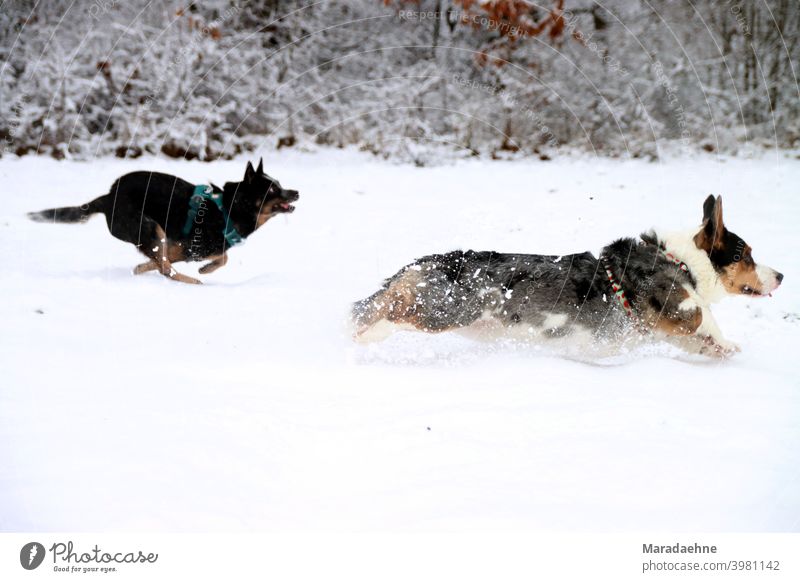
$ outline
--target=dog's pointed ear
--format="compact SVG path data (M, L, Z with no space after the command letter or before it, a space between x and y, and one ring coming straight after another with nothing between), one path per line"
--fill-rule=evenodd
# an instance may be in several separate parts
M263 174L263 158L260 158L258 167L257 168L256 173L260 175Z
M246 168L246 170L244 176L244 181L250 183L248 182L252 182L252 180L255 174L255 171L251 163L248 161Z
M713 195L709 195L705 201L703 207L703 222L701 231L695 237L695 243L697 247L709 252L720 247L725 229L723 221L722 199L720 195L715 199Z
M714 199L713 196L709 196L704 204L704 222L706 229L711 231L714 240L713 245L715 247L719 246L725 229L723 221L723 208L721 195Z

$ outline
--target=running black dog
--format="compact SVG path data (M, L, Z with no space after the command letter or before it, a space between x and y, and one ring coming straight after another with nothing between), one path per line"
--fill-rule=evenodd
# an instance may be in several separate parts
M227 249L240 242L277 214L294 212L293 202L299 199L297 190L284 190L278 181L265 174L261 160L256 170L249 161L242 182L226 182L222 189L214 185L193 185L173 175L143 171L126 174L113 183L109 193L81 206L49 209L29 214L30 219L40 222L82 223L95 213L104 213L111 235L134 245L151 260L136 267L134 273L138 274L154 270L177 281L199 284L200 280L177 273L171 265L176 262L210 260L198 271L203 274L211 273L227 263Z

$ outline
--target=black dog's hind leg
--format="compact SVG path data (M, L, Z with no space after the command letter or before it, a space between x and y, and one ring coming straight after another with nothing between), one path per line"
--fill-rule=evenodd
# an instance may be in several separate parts
M171 249L165 231L157 222L146 216L142 216L139 240L136 244L141 252L151 259L150 262L137 266L133 273L137 274L153 270L157 270L163 275L179 282L195 284L202 284L199 280L179 273L172 267L172 261L182 260L182 252L178 249Z
M212 273L223 266L227 263L228 258L226 253L222 253L222 254L211 258L210 262L204 265L199 269L199 273L204 274Z

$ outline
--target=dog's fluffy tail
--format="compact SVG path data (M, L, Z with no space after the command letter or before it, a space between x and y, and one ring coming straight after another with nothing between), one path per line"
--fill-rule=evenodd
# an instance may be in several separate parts
M67 207L63 207L47 209L41 211L28 213L28 217L32 220L38 222L73 223L81 223L86 222L91 215L100 212L104 211L104 203L105 195L81 206Z

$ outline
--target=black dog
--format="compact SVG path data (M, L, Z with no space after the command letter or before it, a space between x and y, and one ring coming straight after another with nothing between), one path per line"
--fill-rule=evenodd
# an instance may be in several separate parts
M222 189L213 185L193 185L175 176L154 172L135 172L124 175L113 183L109 193L81 206L49 209L28 214L32 220L43 222L78 223L87 221L91 214L104 213L112 236L133 244L151 260L136 267L134 273L138 274L153 270L178 281L199 284L200 280L177 273L171 265L176 262L210 260L198 271L203 274L210 273L227 263L227 248L240 242L277 214L294 212L293 202L299 199L297 190L284 190L278 181L265 174L261 160L256 170L248 161L243 182L226 182Z

